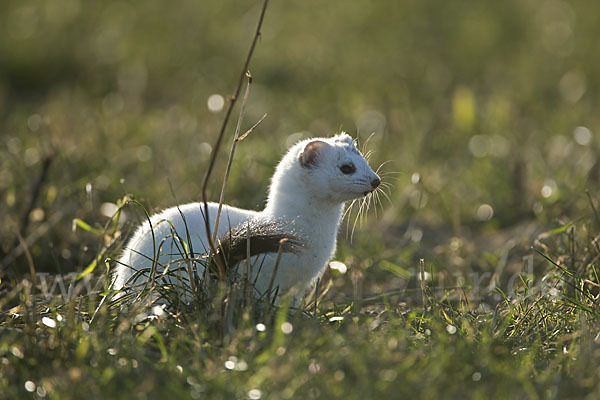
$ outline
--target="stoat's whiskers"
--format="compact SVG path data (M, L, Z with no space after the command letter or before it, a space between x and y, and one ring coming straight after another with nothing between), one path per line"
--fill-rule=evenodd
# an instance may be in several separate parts
M372 132L364 142L365 143L361 143L359 137L357 137L357 147L363 155L366 160L368 161L370 156L372 155L372 151L367 151L367 147L369 142L371 139L376 133L377 132Z
M381 163L376 171L382 180L377 189L363 197L352 201L346 208L341 219L343 220L347 218L346 225L346 237L350 237L352 243L356 227L362 227L363 223L367 223L368 214L372 207L377 218L378 216L378 207L383 213L383 197L391 204L391 190L394 186L385 180L399 179L393 175L399 174L399 172L387 171L381 171L382 168L392 160ZM367 151L364 155L366 160L373 153ZM354 214L355 207L357 209L352 223L350 216Z
M359 201L359 199L354 199L346 208L342 216L342 220L344 220L349 214L357 201Z

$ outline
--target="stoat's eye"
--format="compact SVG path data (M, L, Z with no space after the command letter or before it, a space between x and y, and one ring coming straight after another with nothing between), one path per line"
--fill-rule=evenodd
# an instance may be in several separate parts
M356 166L355 168L354 164L350 163L351 164L345 164L341 166L340 167L341 172L345 174L351 174L355 172L356 170Z

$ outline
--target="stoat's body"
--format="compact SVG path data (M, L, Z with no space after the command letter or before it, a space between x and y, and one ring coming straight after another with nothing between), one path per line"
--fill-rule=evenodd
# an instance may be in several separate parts
M310 139L298 143L291 148L279 163L273 176L265 209L259 212L223 205L217 236L222 238L230 229L243 224L258 225L275 220L291 234L301 238L303 246L297 251L282 253L272 288L280 294L292 291L297 302L308 288L323 272L336 251L336 238L344 207L344 202L370 193L379 185L380 179L361 154L350 136L343 133L331 138ZM188 279L186 262L181 261L185 254L181 241L185 241L196 257L210 251L205 229L203 203L192 203L167 209L150 217L154 237L147 221L138 229L128 243L118 263L113 286L117 290L138 285L148 279L148 273L136 274L136 270L150 270L155 252L157 252L157 278L167 265L170 269L179 267L184 280ZM269 287L275 266L276 252L254 256L251 281L255 283L256 297L263 295ZM218 204L209 202L208 207L210 226L214 226ZM203 269L197 262L198 274L202 276ZM174 230L180 239L175 239ZM172 275L168 282L173 282Z

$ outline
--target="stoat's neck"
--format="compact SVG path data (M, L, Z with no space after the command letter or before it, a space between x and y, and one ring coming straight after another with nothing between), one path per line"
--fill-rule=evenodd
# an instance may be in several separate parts
M293 222L292 230L301 230L300 234L312 242L335 240L345 204L337 202L328 201L302 190L295 179L274 179L270 188L267 204L262 214L269 218Z

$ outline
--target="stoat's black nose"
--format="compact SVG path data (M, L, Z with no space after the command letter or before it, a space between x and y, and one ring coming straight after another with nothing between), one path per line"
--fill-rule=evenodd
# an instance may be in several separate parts
M376 177L371 180L371 185L373 189L377 188L381 182L380 178L378 177Z

